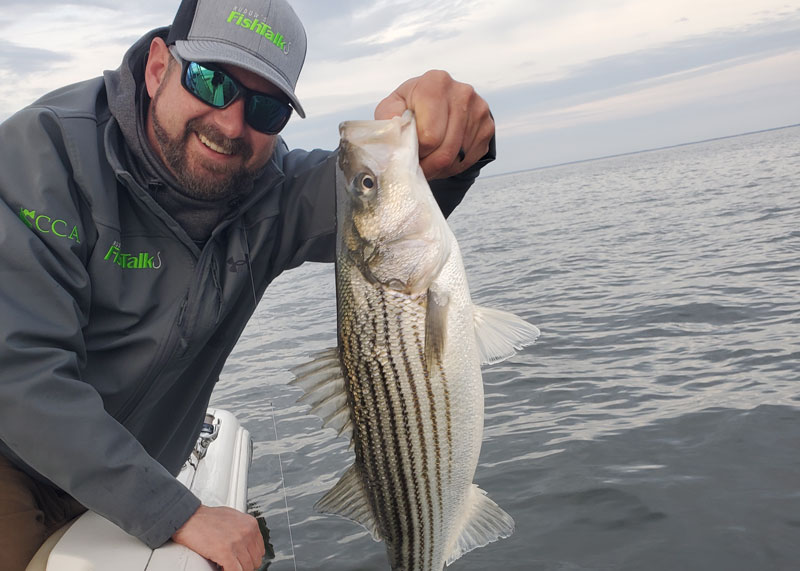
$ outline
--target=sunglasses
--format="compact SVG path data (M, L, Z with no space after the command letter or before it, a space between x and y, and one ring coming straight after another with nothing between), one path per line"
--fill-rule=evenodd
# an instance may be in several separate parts
M186 61L179 57L176 50L171 45L170 53L181 65L181 83L184 89L201 101L217 109L226 108L241 96L245 99L244 118L248 125L260 132L271 135L276 135L285 127L293 111L289 103L275 96L251 90L240 83L214 64Z

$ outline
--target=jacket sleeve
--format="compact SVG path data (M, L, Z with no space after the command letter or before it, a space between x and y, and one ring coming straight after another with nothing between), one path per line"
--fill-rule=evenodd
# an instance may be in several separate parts
M489 149L487 153L473 165L463 172L446 179L435 180L430 182L431 190L446 219L460 203L479 175L482 168L491 162L496 159L496 141L494 135L490 141Z
M337 152L316 150L310 152L299 150L289 151L281 138L282 167L286 176L282 209L284 213L280 244L293 244L292 248L282 248L282 252L290 252L289 258L278 261L277 266L283 269L295 267L306 261L334 262L336 225L335 214L335 196ZM431 190L445 217L449 216L460 203L479 175L481 169L496 158L495 137L492 137L488 153L464 172L446 179L430 181Z
M105 410L100 394L81 378L81 369L87 358L87 344L82 331L90 319L92 284L85 266L96 239L89 206L80 190L78 167L70 161L71 146L87 143L68 139L61 128L61 121L90 121L89 129L97 129L94 118L77 116L59 119L48 109L25 109L0 125L0 324L0 453L30 472L49 481L153 548L167 540L195 511L201 502L145 451L135 438Z

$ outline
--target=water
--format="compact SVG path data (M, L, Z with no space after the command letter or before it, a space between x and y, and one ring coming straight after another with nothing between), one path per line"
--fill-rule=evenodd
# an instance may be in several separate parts
M455 570L763 570L800 568L800 204L800 127L480 180L450 219L461 247L475 302L514 312L542 328L541 340L510 360L484 369L486 392L485 438L476 480L517 522L514 536L468 554L450 567ZM288 369L335 342L335 309L332 265L307 265L283 276L268 291L224 372L213 402L238 414L256 441L249 485L253 511L265 515L276 554L269 570L386 570L385 548L351 522L313 513L312 506L352 462L347 443L320 429L320 422L294 401L301 392L288 386Z

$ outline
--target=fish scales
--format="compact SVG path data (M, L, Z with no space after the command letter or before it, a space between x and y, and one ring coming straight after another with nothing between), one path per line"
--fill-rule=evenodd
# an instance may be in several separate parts
M364 480L378 485L367 486L384 526L379 529L387 544L393 569L433 569L436 561L443 562L445 543L442 536L447 524L456 520L457 507L462 504L473 474L480 441L482 413L475 404L482 401L482 386L473 373L473 385L462 387L471 398L454 398L460 410L453 411L447 373L442 362L448 360L467 364L454 367L453 376L458 377L458 371L478 368L477 355L462 354L456 345L433 363L426 362L425 343L427 293L412 296L386 288L379 288L363 278L357 265L340 260L338 285L341 359L354 374L345 374L345 382L357 385L354 394L377 392L376 399L353 401L354 417L365 420L355 425L353 437L357 457L363 457ZM473 437L455 443L453 436L453 423L467 430L473 425ZM458 278L460 273L445 266L443 273L457 286L467 288ZM458 323L459 311L452 311L452 330L467 329L467 323ZM364 443L383 446L379 459ZM453 266L460 265L460 258L454 255ZM465 459L461 464L455 462L455 457ZM460 321L472 319L467 314ZM386 500L387 495L397 501ZM372 464L383 461L383 466Z
M363 458L364 478L370 482L384 482L379 486L371 486L372 500L385 525L380 530L390 547L390 555L395 569L427 569L436 556L434 539L445 518L443 489L446 485L445 477L452 481L452 434L448 428L451 413L443 384L435 379L443 379L441 369L429 372L424 360L423 339L425 312L425 295L414 300L392 292L383 292L367 286L359 295L371 299L361 306L368 309L360 314L346 310L352 305L344 302L341 316L342 358L348 369L362 372L345 376L346 381L358 384L352 394L377 393L376 399L353 399L354 416L365 420L353 427L356 455ZM362 443L383 445L385 453L377 456ZM444 470L439 461L447 457ZM340 292L341 299L347 299L348 293ZM385 501L386 494L397 501ZM349 333L357 328L360 334Z
M296 383L307 392L304 396L326 425L351 438L356 461L316 505L320 511L345 517L364 525L376 540L384 540L393 571L438 571L470 550L512 534L514 521L472 482L479 458L483 427L483 391L480 364L499 361L535 340L539 330L514 315L473 305L457 241L447 225L420 170L414 117L409 111L403 117L385 121L356 121L342 123L337 176L337 244L336 271L338 347L295 369Z

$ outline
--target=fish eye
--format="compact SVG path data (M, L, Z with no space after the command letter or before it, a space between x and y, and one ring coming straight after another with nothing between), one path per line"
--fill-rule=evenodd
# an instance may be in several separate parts
M356 188L363 193L366 194L370 193L377 185L375 178L371 173L361 173L356 177L355 182Z

